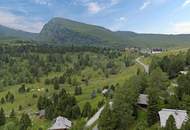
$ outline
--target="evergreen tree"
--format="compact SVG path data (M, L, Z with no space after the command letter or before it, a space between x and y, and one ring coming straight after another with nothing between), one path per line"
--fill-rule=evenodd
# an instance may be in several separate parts
M72 118L75 119L79 118L81 114L80 107L77 105L76 105L72 107Z
M31 128L32 124L30 118L28 114L23 113L20 120L19 125L19 130L27 130L30 126Z
M1 108L0 111L0 126L4 125L6 123L6 119L3 108Z
M3 96L1 99L1 104L5 104L5 100Z
M153 125L159 120L158 113L159 110L158 105L158 99L159 99L157 95L157 90L153 88L150 90L149 91L149 95L148 93L149 97L149 101L148 102L149 106L148 104L147 117L147 122L148 126L152 126Z
M112 111L109 107L109 105L106 105L105 109L103 110L101 115L100 116L99 120L98 121L98 126L99 130L116 130L116 125L117 125L115 121L117 121L113 119L117 117L114 117L114 113Z
M90 116L92 112L92 108L90 103L89 102L85 102L87 103L85 104L82 112L82 117L90 117Z
M171 115L170 115L166 123L166 125L165 130L177 130L175 120L173 116Z
M9 117L11 118L15 118L16 116L16 114L13 108L12 110Z

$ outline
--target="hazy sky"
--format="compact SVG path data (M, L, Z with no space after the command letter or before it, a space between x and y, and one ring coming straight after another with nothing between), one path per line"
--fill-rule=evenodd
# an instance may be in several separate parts
M115 31L120 30L140 32L149 33L190 33L190 0L0 0L0 24L19 29L32 32L39 32L45 23L52 18L57 16L92 24L103 26L110 29Z

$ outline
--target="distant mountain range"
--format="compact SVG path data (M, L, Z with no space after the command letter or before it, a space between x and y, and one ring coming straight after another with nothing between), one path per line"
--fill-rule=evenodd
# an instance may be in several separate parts
M89 45L105 47L141 47L145 48L150 47L148 48L155 47L165 47L163 48L182 46L190 46L190 34L176 35L151 34L143 34L127 31L120 31L114 32L102 27L83 23L78 22L67 19L61 18L54 18L51 20L46 24L44 26L41 32L38 34L31 33L13 29L7 27L1 26L0 27L0 39L8 39L12 38L25 39L30 39L40 41L39 43L59 44L70 45L74 44L75 45Z
M0 25L0 39L32 39L37 37L38 35L38 34L26 32L24 31L14 29Z

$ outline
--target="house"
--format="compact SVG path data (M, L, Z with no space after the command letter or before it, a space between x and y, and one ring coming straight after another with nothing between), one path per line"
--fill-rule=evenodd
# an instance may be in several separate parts
M180 74L187 75L188 73L188 71L180 71Z
M102 92L103 95L107 94L109 90L107 89L103 89Z
M39 118L41 118L45 117L45 110L43 110L45 109L41 110L35 113Z
M140 94L137 102L138 105L145 107L148 105L148 95L144 94Z
M154 54L159 54L163 52L163 49L161 48L153 48L152 50L151 48L151 53Z
M52 126L52 127L47 130L67 130L71 128L72 124L72 122L66 118L64 117L58 116L60 117L57 117L55 122Z
M188 117L187 112L186 110L182 110L168 109L161 109L163 110L159 111L159 115L160 119L161 127L165 127L166 125L166 123L170 115L172 115L174 117L176 124L177 129L180 129L182 127L183 123L187 121Z

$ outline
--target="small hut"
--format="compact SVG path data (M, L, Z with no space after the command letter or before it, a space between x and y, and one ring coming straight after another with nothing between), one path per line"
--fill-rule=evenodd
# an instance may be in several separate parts
M57 117L55 122L52 126L52 127L48 129L50 130L67 130L71 128L72 124L72 122L66 118L64 117L59 116L60 117Z
M35 113L39 118L41 118L45 117L45 110L43 109Z
M188 117L187 112L186 110L182 110L168 109L161 109L163 110L159 111L159 115L160 119L161 127L166 127L166 123L170 115L172 115L174 117L176 124L177 129L181 129L182 125L187 121Z

